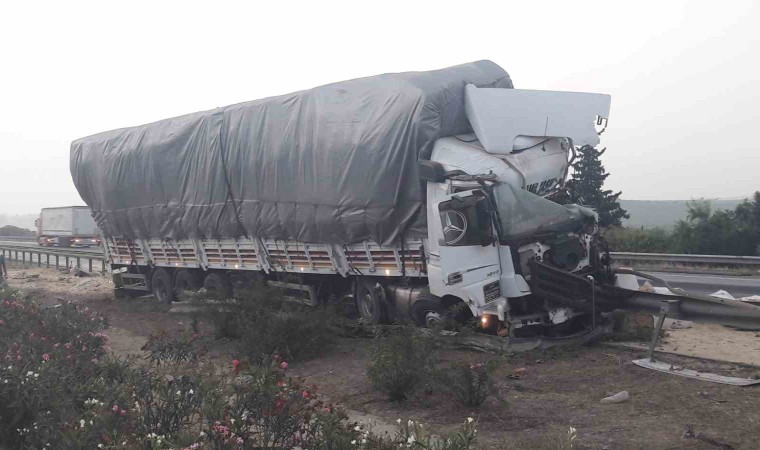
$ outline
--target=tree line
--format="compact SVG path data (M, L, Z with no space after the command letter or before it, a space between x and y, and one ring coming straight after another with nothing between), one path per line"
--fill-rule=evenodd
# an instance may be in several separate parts
M713 210L708 200L693 200L687 203L687 216L675 223L673 229L657 228L631 228L622 226L622 220L630 217L620 205L618 199L622 193L604 189L604 182L609 175L602 164L600 158L606 149L599 150L588 145L577 149L577 159L572 163L573 173L564 190L553 199L560 203L577 203L594 208L599 216L599 223L612 251L630 252L695 254L718 254L742 256L760 256L760 191L755 193L751 199L746 199L733 210Z

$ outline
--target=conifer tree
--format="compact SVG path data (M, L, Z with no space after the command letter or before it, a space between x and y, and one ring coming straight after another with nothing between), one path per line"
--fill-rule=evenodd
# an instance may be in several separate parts
M606 149L598 150L588 144L578 149L578 157L572 166L574 170L572 177L567 183L567 188L570 202L594 208L599 216L599 223L601 227L621 226L621 220L629 218L627 211L621 208L618 199L622 192L613 193L613 191L603 189L604 182L609 175L599 159Z

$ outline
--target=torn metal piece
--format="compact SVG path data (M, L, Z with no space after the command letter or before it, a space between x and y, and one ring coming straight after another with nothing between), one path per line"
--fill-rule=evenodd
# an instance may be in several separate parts
M711 382L736 386L747 386L760 384L760 379L755 379L734 377L724 376L707 372L701 372L664 362L654 361L648 358L631 361L637 366L669 374L681 376L688 378Z

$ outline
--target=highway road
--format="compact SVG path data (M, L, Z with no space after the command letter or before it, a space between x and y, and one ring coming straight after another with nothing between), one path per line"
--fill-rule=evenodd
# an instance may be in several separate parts
M760 295L760 278L756 277L698 274L644 271L666 281L673 287L679 287L687 291L699 294L710 294L722 289L728 292L736 298L754 295ZM640 279L640 284L644 280Z

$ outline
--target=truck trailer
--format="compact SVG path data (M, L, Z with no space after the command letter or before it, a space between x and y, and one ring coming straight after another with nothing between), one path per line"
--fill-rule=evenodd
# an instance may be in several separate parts
M613 270L594 210L580 205L560 205L550 199L563 189L578 146L598 144L609 117L611 96L602 94L514 89L508 73L488 60L433 71L389 74L341 82L291 94L233 105L79 139L71 145L71 173L76 186L102 231L104 250L117 290L154 293L162 302L172 302L185 292L205 288L230 297L235 286L262 280L280 286L307 303L352 302L361 317L372 322L404 321L430 327L445 320L479 320L485 329L513 338L572 335L594 327L602 314L619 309L658 312L662 301L680 301L681 308L670 308L670 317L747 326L760 324L760 308L728 301L639 291L635 274Z
M101 233L91 214L90 208L86 206L69 206L67 207L57 207L43 208L35 222L37 230L38 244L42 246L52 246L56 245L60 247L81 246L101 246Z

